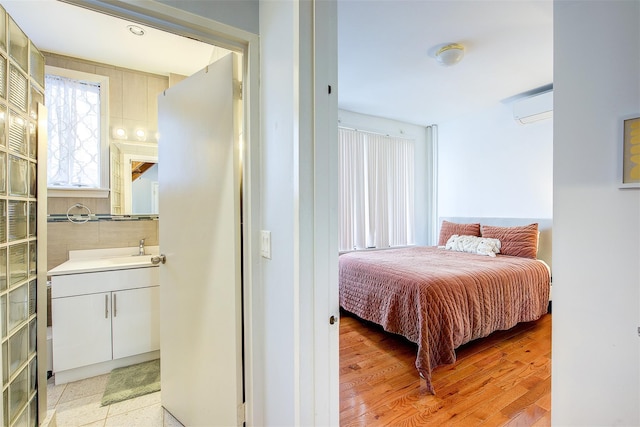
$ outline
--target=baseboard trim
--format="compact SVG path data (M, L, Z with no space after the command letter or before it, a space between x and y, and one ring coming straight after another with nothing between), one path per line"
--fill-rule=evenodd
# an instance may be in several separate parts
M109 361L62 371L58 371L54 372L54 377L56 385L80 380L108 373L112 370L116 368L127 366L159 358L160 356L160 350L141 354Z

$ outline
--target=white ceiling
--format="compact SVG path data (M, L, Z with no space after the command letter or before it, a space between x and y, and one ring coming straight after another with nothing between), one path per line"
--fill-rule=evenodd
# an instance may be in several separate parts
M134 23L54 0L0 0L2 5L15 21L40 50L162 75L171 73L190 75L209 64L215 48L211 45L144 26L145 36L134 36L126 27Z
M553 1L547 0L338 0L339 108L424 125L443 122L511 99L520 94L551 84L553 76ZM41 50L47 51L164 75L170 72L189 75L208 64L213 55L213 46L145 27L146 33L143 37L132 36L125 27L131 23L53 0L0 0L7 11ZM448 42L462 43L466 48L465 59L453 67L442 67L433 59L436 48Z
M524 92L551 84L553 77L553 0L447 0L443 1L421 0L388 0L374 1L338 0L339 90L340 108L424 125L438 123L482 109ZM462 43L466 48L465 58L455 66L443 67L434 60L434 52L440 45L453 42Z

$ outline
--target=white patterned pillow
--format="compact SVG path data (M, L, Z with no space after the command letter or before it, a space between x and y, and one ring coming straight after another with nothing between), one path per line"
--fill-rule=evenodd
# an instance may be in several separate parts
M500 253L501 243L499 239L478 237L465 235L459 235L453 234L448 240L445 246L445 249L450 250L471 253L482 255L486 255L491 257L495 257L497 253Z

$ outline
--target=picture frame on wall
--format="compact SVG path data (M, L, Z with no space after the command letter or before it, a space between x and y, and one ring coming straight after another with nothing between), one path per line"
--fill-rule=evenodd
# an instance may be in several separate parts
M623 134L621 164L621 177L620 188L640 188L640 115L636 116L623 119L622 134Z

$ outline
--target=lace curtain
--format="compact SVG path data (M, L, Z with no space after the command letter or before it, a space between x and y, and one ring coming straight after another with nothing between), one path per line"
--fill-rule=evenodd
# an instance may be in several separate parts
M45 79L46 94L45 98L48 111L48 187L100 188L100 85L96 83L81 81L53 75L47 75Z
M370 248L381 248L414 244L414 171L415 141L349 129L339 128L340 156L340 189L339 249L343 251L348 250Z

